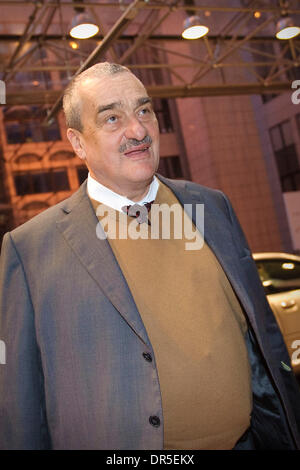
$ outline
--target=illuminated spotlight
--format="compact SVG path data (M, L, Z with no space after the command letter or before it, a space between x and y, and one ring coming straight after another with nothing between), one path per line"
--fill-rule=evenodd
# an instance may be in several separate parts
M40 85L40 82L38 80L34 80L32 83L34 87L35 85L35 87Z
M265 280L264 282L263 280L263 285L264 287L268 287L268 286L272 285L272 284L271 280Z
M70 41L69 44L71 48L75 50L79 48L78 42L77 44L75 41Z
M295 267L294 263L290 263L292 262L288 263L283 263L282 265L282 269L291 270L293 270Z
M199 16L195 15L196 16L191 16L187 18L184 22L182 36L185 39L193 40L194 39L198 39L204 36L208 33L209 29L207 26L203 25Z
M99 28L87 13L83 12L76 15L73 20L71 26L70 32L70 36L76 39L87 39L94 36L99 32Z
M255 11L253 15L255 19L256 18L257 19L261 18L261 12L259 11Z
M286 40L291 39L299 35L300 31L300 27L294 25L292 18L288 16L282 16L278 21L276 25L276 38L282 40Z

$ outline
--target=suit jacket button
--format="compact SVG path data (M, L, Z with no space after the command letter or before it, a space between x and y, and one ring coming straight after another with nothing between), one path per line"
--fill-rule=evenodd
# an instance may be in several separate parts
M159 427L160 425L160 418L157 416L150 416L149 419L150 424L155 427Z
M144 359L149 362L152 362L152 357L150 353L144 352L143 355Z

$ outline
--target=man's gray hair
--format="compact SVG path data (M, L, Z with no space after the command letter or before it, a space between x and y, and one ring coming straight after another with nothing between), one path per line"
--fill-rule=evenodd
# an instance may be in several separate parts
M66 119L67 126L82 132L83 126L81 119L81 101L79 91L81 83L88 78L96 78L105 75L112 75L124 72L128 72L131 73L128 68L119 64L106 62L102 62L94 65L76 76L69 84L64 92L63 101L63 107Z

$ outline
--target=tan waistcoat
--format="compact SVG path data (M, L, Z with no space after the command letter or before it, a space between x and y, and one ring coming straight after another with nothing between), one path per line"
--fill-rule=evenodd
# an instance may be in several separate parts
M161 227L158 227L159 239L150 239L151 227L145 223L139 225L134 218L110 210L109 218L99 218L103 225L116 216L116 240L113 233L108 240L127 282L145 326L152 345L159 377L162 400L164 423L164 449L231 449L249 426L252 400L250 370L244 337L247 327L241 307L221 266L205 242L200 250L186 250L186 239L173 239L174 224L171 224L171 239L162 239ZM160 182L155 204L178 204L176 197L170 189ZM127 225L133 223L136 230L131 229L131 234L140 229L146 238L129 239L118 239L118 229L123 235ZM100 204L92 200L95 211ZM189 218L181 208L182 217Z

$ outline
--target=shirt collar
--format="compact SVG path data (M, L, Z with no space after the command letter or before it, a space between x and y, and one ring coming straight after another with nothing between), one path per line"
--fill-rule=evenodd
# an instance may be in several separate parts
M87 190L89 197L114 209L122 213L122 207L126 205L140 204L141 205L148 202L155 200L159 185L159 182L156 176L154 176L147 194L144 198L137 202L131 200L123 196L116 193L100 183L92 177L89 172L87 183Z

